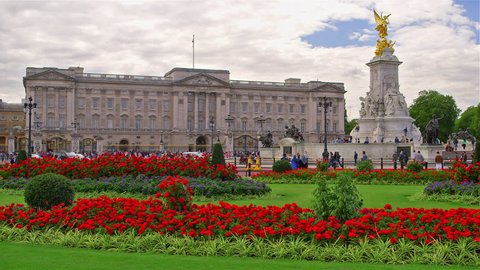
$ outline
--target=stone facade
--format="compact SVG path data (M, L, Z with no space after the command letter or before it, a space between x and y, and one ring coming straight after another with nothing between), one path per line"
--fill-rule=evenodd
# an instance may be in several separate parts
M300 79L288 79L283 82L271 82L230 80L230 72L226 70L218 70L174 68L163 76L148 76L84 73L84 68L78 67L65 69L53 68L37 68L27 67L24 83L26 97L32 97L38 108L35 114L35 123L42 123L35 127L33 143L35 151L47 151L70 150L82 152L114 150L177 151L210 150L210 143L220 141L226 151L252 151L258 149L258 135L268 130L272 131L275 145L283 137L286 125L294 125L302 131L307 142L320 142L323 137L323 113L317 106L321 97L329 97L333 104L327 119L327 132L329 139L344 136L344 95L345 91L343 83L336 83L316 81L301 83ZM233 118L229 126L226 120L228 114Z
M24 130L25 126L25 116L23 108L23 104L17 103L9 103L3 102L0 98L0 153L10 153L15 152L22 149L25 150L26 144L26 138Z

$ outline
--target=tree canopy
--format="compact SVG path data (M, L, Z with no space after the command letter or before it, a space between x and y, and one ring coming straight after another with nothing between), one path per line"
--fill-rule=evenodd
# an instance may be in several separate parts
M480 139L480 103L476 106L471 106L466 109L460 116L456 121L455 124L455 131L466 130L475 137Z
M442 141L446 141L451 133L455 131L455 121L460 113L460 110L457 106L455 101L452 96L447 95L443 95L434 90L423 90L419 92L419 97L415 99L409 110L410 116L415 119L415 124L420 130L425 138L425 132L426 126L433 116L440 117L439 123L440 127L439 138Z

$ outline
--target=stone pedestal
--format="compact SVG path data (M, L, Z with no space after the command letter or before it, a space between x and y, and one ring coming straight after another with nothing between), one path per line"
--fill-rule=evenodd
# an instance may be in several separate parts
M15 137L13 136L8 136L8 153L12 153L15 152Z
M82 136L76 133L73 133L71 136L72 139L71 150L72 151L76 153L78 153L78 152L80 148L80 137Z
M101 136L97 136L95 137L96 141L96 152L98 155L103 153L104 144L104 140Z
M408 143L412 142L415 145L420 145L423 141L419 130L413 123L414 119L409 116L408 109L404 96L400 93L399 88L398 67L401 63L396 56L393 55L393 50L389 48L385 48L381 56L376 56L366 65L370 67L370 90L365 97L360 98L361 102L360 116L357 127L352 130L351 134L353 143L363 143L367 140L371 143L382 143L395 142L396 139L401 142Z
M39 152L45 150L43 149L42 148L42 134L38 132L35 132L33 135L33 151L38 153Z

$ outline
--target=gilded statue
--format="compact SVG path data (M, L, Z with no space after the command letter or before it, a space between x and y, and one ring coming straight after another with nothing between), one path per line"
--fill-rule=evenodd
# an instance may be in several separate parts
M379 34L380 38L384 38L389 35L388 34L387 30L387 26L389 23L388 17L392 14L390 14L386 16L379 15L374 9L374 17L377 25L375 29L379 32Z
M389 19L388 19L391 14L384 16L381 12L380 16L374 9L374 15L375 21L377 25L375 28L379 33L379 35L380 39L377 40L377 44L375 52L376 57L377 56L381 56L385 48L392 48L392 50L395 43L386 39L388 35L388 29Z

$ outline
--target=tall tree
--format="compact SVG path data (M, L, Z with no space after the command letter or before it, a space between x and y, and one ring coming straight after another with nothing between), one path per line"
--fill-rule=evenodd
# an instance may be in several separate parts
M468 129L469 133L473 135L474 137L479 138L480 138L480 103L476 106L471 106L464 111L456 121L455 124L455 131L464 130Z
M454 99L448 95L443 95L434 90L423 90L419 92L419 97L415 99L409 110L410 116L415 119L415 124L420 130L425 138L425 132L426 126L434 114L437 117L442 117L439 121L440 128L439 137L440 141L446 141L448 137L454 130L455 121L460 113L460 109L458 108Z

